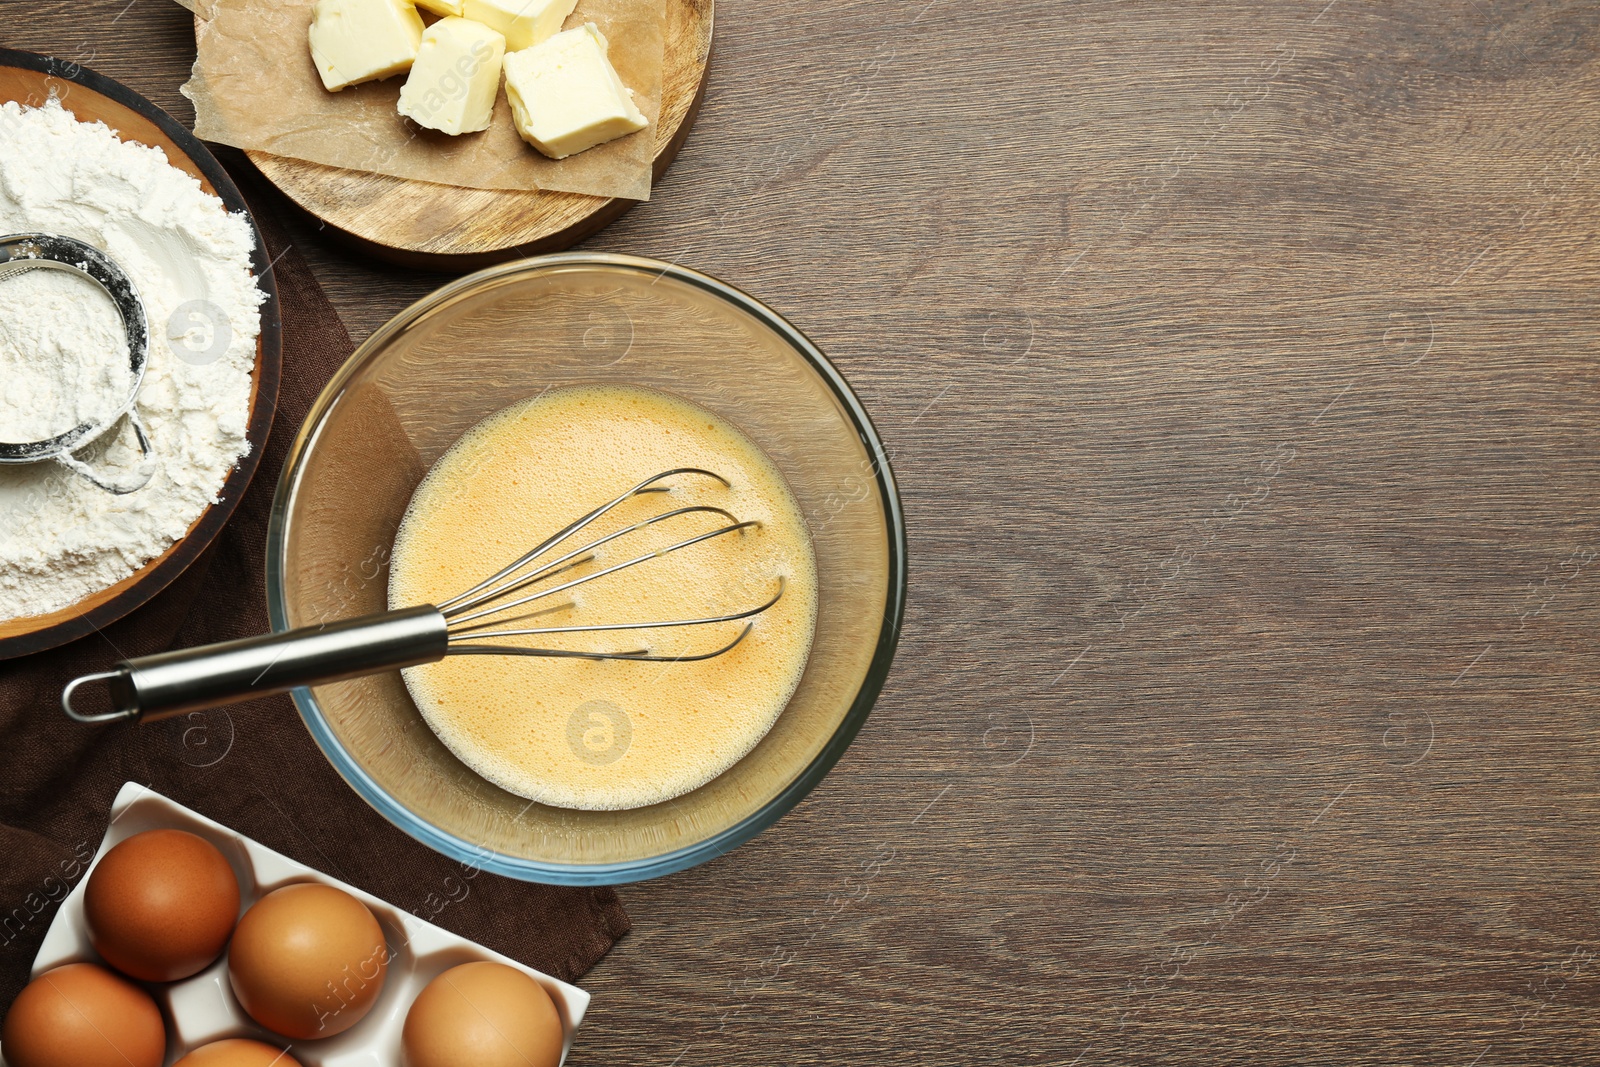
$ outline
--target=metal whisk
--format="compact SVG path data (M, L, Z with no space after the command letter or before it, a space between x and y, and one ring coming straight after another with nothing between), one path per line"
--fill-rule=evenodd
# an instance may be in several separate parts
M662 481L679 476L703 476L728 485L717 473L697 468L679 468L659 473L585 515L477 585L441 603L375 614L345 621L121 661L112 670L78 677L64 688L61 707L78 722L149 721L282 691L435 662L448 655L477 654L683 663L712 658L737 647L754 626L747 622L735 639L713 650L689 654L656 654L646 647L623 651L589 651L504 643L557 634L639 631L711 625L750 619L772 607L784 594L784 579L778 577L774 594L762 604L744 610L702 618L554 626L515 625L574 606L570 602L544 606L539 603L588 583L700 543L759 526L716 506L696 504L665 511L568 550L561 547L601 517L636 496L672 491ZM544 584L598 558L598 549L657 525L697 513L720 516L726 524L549 586ZM114 711L89 714L74 709L73 696L82 685L101 680L108 684Z

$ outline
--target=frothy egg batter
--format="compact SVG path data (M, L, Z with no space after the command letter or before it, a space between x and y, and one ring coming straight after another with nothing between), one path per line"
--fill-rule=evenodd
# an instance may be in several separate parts
M684 466L716 471L729 485L698 475L674 475L670 492L641 494L607 514L550 557L655 515L689 505L712 505L760 525L662 555L522 608L558 609L512 626L554 627L716 617L759 606L783 589L778 603L750 620L688 627L494 639L494 643L682 657L710 652L731 642L747 624L754 626L737 647L700 661L638 662L466 654L404 671L405 684L430 727L462 762L502 788L540 803L580 809L624 809L659 803L704 785L747 754L771 728L799 683L813 638L817 603L816 560L800 509L774 464L734 426L691 403L658 391L634 387L578 386L556 390L512 406L479 423L442 456L419 485L402 522L392 554L389 599L392 608L441 603L481 582L578 518L655 474ZM666 520L600 547L595 559L542 584L559 584L729 524L724 515L697 513Z

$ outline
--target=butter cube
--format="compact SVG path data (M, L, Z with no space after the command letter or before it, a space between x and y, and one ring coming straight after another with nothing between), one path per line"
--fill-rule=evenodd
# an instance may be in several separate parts
M520 50L542 42L556 33L575 8L577 0L461 0L461 15L490 27L505 35L508 50Z
M410 0L315 0L309 32L310 50L319 75L328 91L338 91L350 85L391 76L409 69L417 54L423 32L422 20Z
M459 16L463 14L461 0L415 0L415 6L442 16Z
M492 29L464 18L447 17L431 25L423 34L418 54L399 96L398 111L423 126L453 135L484 130L489 126L498 89L505 48L505 37Z
M520 136L544 154L557 160L644 128L649 125L608 59L606 39L592 22L558 34L533 47L506 55L504 63L507 95Z

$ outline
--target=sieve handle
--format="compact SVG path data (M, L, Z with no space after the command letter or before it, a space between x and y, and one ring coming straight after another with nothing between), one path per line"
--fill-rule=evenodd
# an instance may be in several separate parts
M424 606L334 623L125 660L111 670L74 679L62 692L62 707L68 716L79 722L155 721L192 711L307 686L348 679L441 660L448 650L447 622L435 606ZM87 715L74 709L72 699L81 685L104 680L109 685L114 711Z
M141 463L131 479L118 482L103 478L84 462L69 452L63 452L55 456L56 460L68 469L101 489L116 495L128 495L145 487L153 478L156 468L151 459L151 445L136 407L130 407L125 416L134 430L136 442L140 452Z

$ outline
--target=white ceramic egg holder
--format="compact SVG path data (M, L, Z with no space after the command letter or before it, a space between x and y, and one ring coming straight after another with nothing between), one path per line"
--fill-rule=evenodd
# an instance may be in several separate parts
M349 1030L327 1039L289 1042L254 1023L238 1003L229 984L226 954L195 976L175 983L143 984L161 1006L168 1030L167 1067L197 1046L230 1037L252 1037L288 1050L305 1067L397 1067L401 1062L401 1031L409 1008L424 986L439 973L458 964L486 960L512 966L537 980L553 1000L563 1024L563 1064L590 1000L588 993L417 918L380 899L291 860L132 781L121 788L111 809L111 821L93 862L126 837L151 829L170 828L192 832L217 847L232 865L241 889L241 913L265 893L294 882L317 882L343 889L367 905L382 925L391 954L382 991L370 1012ZM61 904L33 964L31 977L70 962L103 963L88 939L82 912L87 874Z

